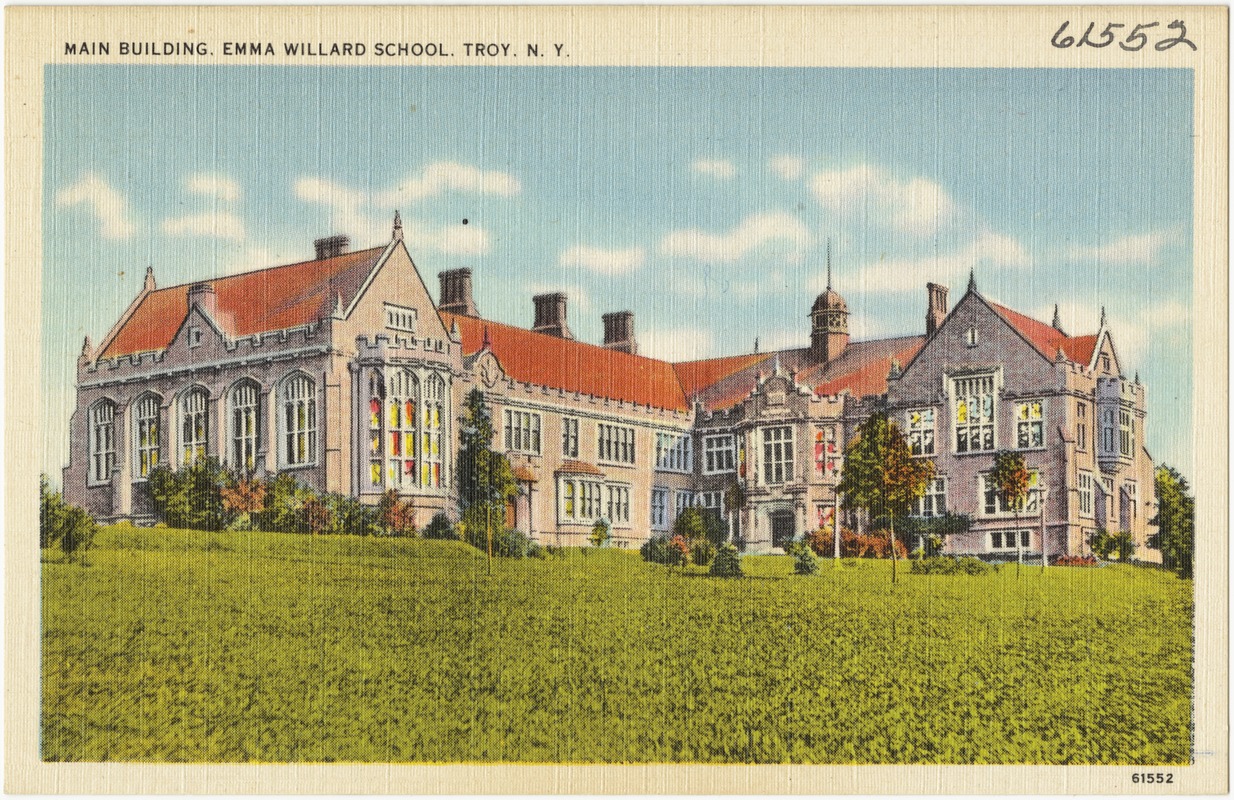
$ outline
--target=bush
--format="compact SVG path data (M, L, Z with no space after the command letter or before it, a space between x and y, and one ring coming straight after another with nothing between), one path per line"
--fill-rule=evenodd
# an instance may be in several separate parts
M235 478L215 457L207 457L174 471L165 466L158 466L151 471L145 484L145 490L156 515L172 527L214 531L226 528L236 514L224 506L223 490L234 486Z
M526 550L526 556L529 558L534 558L543 560L547 558L548 554L545 547L538 542L534 541L529 541Z
M990 573L994 568L979 559L972 557L931 556L926 558L912 561L910 571L914 574L954 575L958 574L981 575Z
M640 546L640 555L646 562L666 565L670 564L670 555L668 551L668 537L662 533L653 536Z
M443 512L438 512L433 517L424 530L423 534L426 539L445 540L455 540L459 538L454 526L447 515Z
M888 545L888 537L886 533L877 531L869 534L855 536L856 556L859 558L890 558L890 551ZM896 551L896 557L900 559L907 559L907 549L902 541L897 538L894 543Z
M414 508L410 502L401 500L396 490L390 488L383 495L378 507L377 513L379 526L390 536L415 536L416 530Z
M709 574L718 577L740 577L742 573L739 554L735 546L726 542L720 546L710 566Z
M817 556L830 557L834 555L834 535L831 531L820 528L807 533L805 541ZM846 528L841 528L840 552L841 558L856 558L860 551L857 543L858 538L855 532Z
M592 545L596 547L603 547L608 544L611 539L611 532L609 524L606 520L601 519L596 521L588 538Z
M373 535L380 533L377 509L349 496L336 493L328 493L321 496L320 500L329 510L332 516L328 532L336 534Z
M716 552L715 546L708 540L696 541L690 548L690 557L692 562L698 566L707 566L712 560Z
M798 550L794 556L794 572L799 575L815 575L819 570L819 560L810 546L803 546Z
M1085 556L1056 556L1051 559L1051 564L1056 566L1079 567L1093 567L1098 565L1097 558L1091 555Z
M47 548L59 546L65 557L70 560L78 553L84 560L84 554L91 546L97 530L97 525L91 516L82 508L64 503L62 494L58 492L51 492L47 479L44 474L40 479L40 548Z
M527 554L528 539L522 532L505 526L503 517L495 513L486 518L484 503L475 503L464 512L462 523L465 541L482 552L488 552L488 536L491 529L492 545L493 556L519 558L523 557Z

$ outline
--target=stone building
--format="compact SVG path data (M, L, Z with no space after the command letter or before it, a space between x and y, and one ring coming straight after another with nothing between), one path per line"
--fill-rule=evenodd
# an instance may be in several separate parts
M66 498L104 520L153 518L142 485L154 465L181 467L207 455L257 476L287 471L315 490L346 493L374 503L390 488L414 503L421 526L437 511L458 513L454 466L464 397L480 388L492 408L496 448L509 456L521 492L507 510L508 522L544 543L583 544L596 519L609 520L617 546L637 546L693 504L713 511L748 551L765 551L835 520L844 447L863 418L884 408L900 419L920 457L935 459L940 475L917 511L927 516L951 510L974 515L973 531L948 543L957 552L1003 553L1012 535L999 508L988 514L980 478L998 447L1023 449L1046 497L1048 551L1080 553L1097 526L1132 530L1143 544L1153 515L1152 464L1143 446L1144 387L1125 379L1104 324L1095 336L1074 337L985 300L974 287L948 312L945 287L928 286L926 334L850 342L846 301L829 286L809 310L809 346L675 364L639 354L632 313L605 314L603 344L580 343L569 329L567 296L557 292L534 297L530 329L484 319L474 301L469 269L441 272L436 304L407 250L397 214L390 243L350 253L346 236L320 239L314 260L160 290L148 271L141 291L97 347L86 341L77 368L77 405L70 424L70 462L63 472ZM1027 514L1021 524L1030 550L1041 547ZM954 421L973 407L976 423ZM739 493L746 501L737 509L726 504Z

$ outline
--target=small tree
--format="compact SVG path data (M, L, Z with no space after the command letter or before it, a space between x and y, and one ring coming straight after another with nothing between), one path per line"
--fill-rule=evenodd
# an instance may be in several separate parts
M40 548L59 547L66 559L71 561L78 556L84 563L84 554L92 545L98 527L92 517L82 508L65 503L61 492L52 492L46 475L40 475Z
M735 546L729 542L720 546L711 564L709 571L709 575L720 577L740 577L742 573L739 555Z
M588 538L592 545L596 547L603 547L608 544L611 538L610 526L607 520L601 519L596 521Z
M1163 464L1155 471L1155 486L1158 505L1158 514L1150 523L1158 526L1158 532L1153 543L1162 553L1164 565L1174 570L1179 577L1188 579L1193 576L1194 550L1195 500L1183 475L1173 468Z
M482 530L491 573L491 558L493 551L493 529L495 524L504 531L505 505L517 495L518 487L507 457L492 450L494 430L490 411L481 390L473 389L466 397L463 422L460 427L459 484L465 527L469 541Z
M1018 521L1020 513L1024 508L1028 492L1030 477L1022 455L1018 452L1002 450L995 453L994 467L987 479L993 483L997 494L1005 505L1012 509L1015 529L1013 533L1017 552L1017 578L1019 578L1023 559L1023 551Z

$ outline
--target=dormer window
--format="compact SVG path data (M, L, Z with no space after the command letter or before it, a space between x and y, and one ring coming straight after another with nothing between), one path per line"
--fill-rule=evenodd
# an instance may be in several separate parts
M188 343L191 348L196 347L201 345L203 340L203 332L201 328L196 326L190 326L188 332Z
M390 304L385 304L385 321L386 327L395 330L414 333L418 313L413 309L398 306Z
M978 332L976 327L969 327L966 335L967 347L976 347L978 343Z

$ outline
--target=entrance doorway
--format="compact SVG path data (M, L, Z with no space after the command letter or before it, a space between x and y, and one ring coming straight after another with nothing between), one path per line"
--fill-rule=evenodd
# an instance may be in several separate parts
M795 537L794 515L791 511L785 510L769 512L769 518L771 526L773 548L781 548Z

